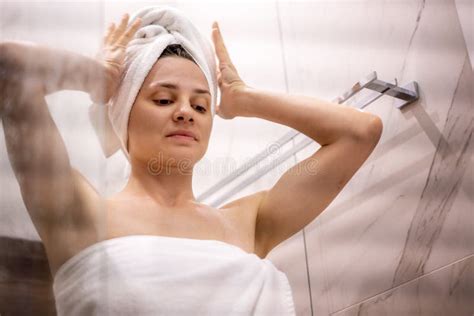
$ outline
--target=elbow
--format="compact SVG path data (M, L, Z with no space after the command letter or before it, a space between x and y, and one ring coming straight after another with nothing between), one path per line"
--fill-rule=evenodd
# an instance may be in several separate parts
M5 42L0 42L0 70L1 68L0 75L0 80L3 84L7 77L7 73L8 71L11 67L11 49L9 43Z
M31 42L15 40L9 40L0 42L0 63L3 69L10 72L10 74L16 74L21 71L25 70L25 64L29 59L36 58L40 57L36 51L32 50L37 44Z
M2 63L7 60L7 53L9 52L11 44L10 42L0 42L0 60Z
M21 66L20 61L20 57L22 53L23 48L21 42L15 41L4 41L0 43L0 69L3 71L0 71L0 79L1 83L5 84L7 80L10 81L14 81L20 78L24 67Z
M373 114L368 114L368 119L366 123L364 124L364 128L362 132L360 134L360 138L364 140L368 140L371 142L378 143L381 137L383 130L383 123L382 119L378 116Z
M26 67L21 64L21 60L22 50L24 50L22 42L16 41L2 41L0 44L0 91L2 95L0 101L0 118L11 114L11 110L19 108L18 103L19 102L10 102L15 98L22 95L22 89L24 88L25 74L25 69ZM16 103L15 106L7 106L7 104L13 105L11 104Z
M378 143L381 137L383 130L383 123L382 119L378 116L376 115L372 115L368 128L369 129L368 133L368 137L376 143Z
M0 63L3 69L7 69L13 64L14 60L14 56L17 54L14 52L18 50L18 45L16 42L12 41L2 41L4 42L0 42Z

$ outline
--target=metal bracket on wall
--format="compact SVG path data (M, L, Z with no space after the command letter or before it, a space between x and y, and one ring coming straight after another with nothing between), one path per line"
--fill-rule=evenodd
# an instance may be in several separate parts
M396 77L395 80L395 84L393 84L383 81L377 79L377 73L374 71L352 86L353 87L339 97L335 99L335 102L340 103L347 101L351 97L364 89L368 89L374 91L374 92L354 106L361 109L384 95L392 96L395 100L395 106L399 109L419 99L419 93L417 81L412 81L401 87L399 86Z
M201 201L213 195L248 170L270 155L275 146L281 147L297 136L301 135L305 138L285 152L277 159L248 177L209 204L214 207L218 207L223 202L237 193L295 154L315 141L296 130L292 129L276 142L272 142L272 146L265 149L243 164L242 166L219 181L197 197L197 201ZM417 81L412 81L401 87L398 85L397 78L394 85L377 79L377 73L374 71L367 76L353 85L353 87L331 102L341 104L364 89L372 90L373 92L362 100L350 106L362 109L379 98L384 95L392 96L396 99L394 105L399 109L419 99L419 91Z

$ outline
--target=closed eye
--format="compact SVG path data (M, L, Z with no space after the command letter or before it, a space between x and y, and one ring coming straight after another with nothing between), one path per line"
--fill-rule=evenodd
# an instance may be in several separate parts
M160 104L166 104L161 102L163 101L167 101L172 102L171 100L165 99L160 99L158 100L154 100L154 102L156 102ZM206 108L200 105L196 105L197 108L201 108L200 109L199 111L203 113L207 112L206 111Z

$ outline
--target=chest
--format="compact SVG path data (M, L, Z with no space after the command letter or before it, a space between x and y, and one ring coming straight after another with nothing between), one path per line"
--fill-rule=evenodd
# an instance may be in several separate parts
M254 241L255 221L253 217L248 215L244 209L238 205L231 208L223 209L216 209L209 207L204 207L193 209L172 209L157 208L151 205L144 203L138 206L125 203L109 203L107 207L107 214L106 218L107 228L107 239L136 234L165 236L183 238L218 240L235 245L250 253L254 253Z
M255 238L256 214L254 208L250 205L243 205L237 202L231 207L227 207L222 209L202 208L195 210L168 210L158 209L146 203L118 202L106 201L105 207L96 207L86 212L87 224L79 228L72 229L66 225L57 228L44 243L53 275L64 262L85 248L96 243L100 240L104 240L131 235L153 235L183 238L215 240L222 241L236 246L249 253L254 253L261 258L265 257L260 252Z

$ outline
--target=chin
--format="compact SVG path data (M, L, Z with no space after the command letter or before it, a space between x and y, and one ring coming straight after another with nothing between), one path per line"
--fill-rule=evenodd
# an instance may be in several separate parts
M181 147L177 148L173 148L168 150L167 152L162 152L163 156L167 157L167 159L177 161L187 161L189 165L190 163L194 164L196 161L200 159L200 152L193 150L189 148Z

